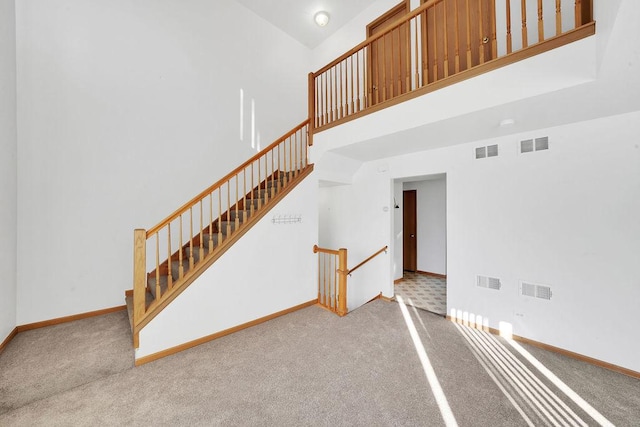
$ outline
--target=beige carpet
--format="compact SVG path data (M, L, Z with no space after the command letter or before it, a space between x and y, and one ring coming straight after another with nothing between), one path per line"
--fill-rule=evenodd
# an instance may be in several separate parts
M122 312L20 334L0 356L0 426L75 425L285 425L439 426L452 418L459 426L513 426L554 424L532 410L487 359L491 352L482 357L469 341L469 331L429 312L376 300L342 318L314 306L138 368L133 368L126 314ZM606 419L619 426L637 426L640 419L640 381L531 347L524 347ZM501 345L531 370L585 425L597 425L595 420L504 341L488 335L481 338Z

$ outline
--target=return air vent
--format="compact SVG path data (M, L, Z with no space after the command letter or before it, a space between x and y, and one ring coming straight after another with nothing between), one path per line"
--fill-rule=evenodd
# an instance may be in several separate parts
M477 147L475 150L475 157L476 159L480 159L488 157L494 157L498 156L498 146L497 144L495 145L491 145L483 147Z
M534 144L532 139L528 139L530 140L525 140L521 141L521 153L533 152L534 150Z
M539 137L541 138L529 139L520 141L520 153L527 153L536 151L549 150L549 137Z
M552 296L552 292L549 286L530 283L528 282L521 282L520 291L521 295L531 297L548 300L550 300Z
M500 279L491 277L477 275L477 286L479 287L497 290L501 290L501 284Z
M536 138L535 141L535 150L538 151L543 150L547 150L549 147L549 142L548 137L544 137L540 138Z

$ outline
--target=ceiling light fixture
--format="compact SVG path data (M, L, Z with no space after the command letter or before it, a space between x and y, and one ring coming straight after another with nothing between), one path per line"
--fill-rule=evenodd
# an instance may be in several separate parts
M324 11L319 11L314 15L314 19L317 25L321 27L323 27L327 25L329 21L329 16L328 12Z
M508 126L513 125L515 124L515 120L511 118L507 118L500 121L499 124L500 127L504 127Z

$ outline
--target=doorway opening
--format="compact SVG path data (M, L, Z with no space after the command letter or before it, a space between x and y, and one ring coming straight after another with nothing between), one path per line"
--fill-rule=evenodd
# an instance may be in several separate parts
M446 253L447 243L446 220L446 173L426 176L398 179L394 183L394 199L402 200L394 219L394 245L395 249L394 292L402 297L406 304L444 316L447 312L447 276Z

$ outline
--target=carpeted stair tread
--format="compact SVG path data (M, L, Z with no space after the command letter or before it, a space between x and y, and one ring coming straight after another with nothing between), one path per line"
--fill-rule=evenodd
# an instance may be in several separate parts
M253 204L254 213L259 207L260 206L264 206L265 204L265 200L262 196L262 198L253 197L255 198L247 198L244 205L247 210L250 210L250 208Z
M251 214L251 210L240 210L236 211L235 209L232 209L230 213L228 215L230 219L231 220L235 221L236 217L238 217L239 221L242 222L246 219L249 219Z
M200 255L201 251L199 250L201 249L199 245L193 247L193 251L194 265L201 261ZM208 240L203 241L202 249L203 257L207 257L205 256L209 253ZM183 261L185 258L188 262L192 252L191 247L184 248L184 256ZM216 238L214 241L215 246L215 242Z
M229 233L229 229L232 233L236 230L236 225L235 221L226 221L224 220L220 222L220 230L225 237Z
M133 332L133 295L126 295L125 298L129 322L131 328L132 334Z
M154 300L156 296L156 284L157 280L160 284L161 294L163 294L166 292L168 280L168 276L164 275L160 275L158 280L155 275L149 275L147 279L147 286Z

